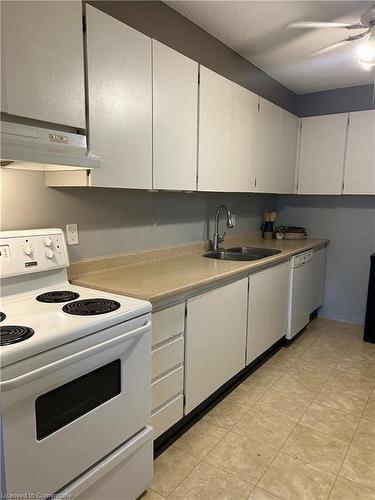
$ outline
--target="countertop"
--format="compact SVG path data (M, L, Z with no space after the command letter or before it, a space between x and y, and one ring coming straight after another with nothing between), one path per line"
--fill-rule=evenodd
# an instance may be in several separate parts
M209 287L221 281L229 280L284 261L296 254L310 249L326 246L330 241L325 239L287 240L264 240L259 233L227 239L224 245L225 249L235 246L250 246L282 250L279 254L256 261L226 261L206 258L201 255L206 251L204 243L197 243L162 249L135 252L118 256L93 259L83 261L72 264L69 270L69 280L73 284L148 300L157 308L166 303L178 300L200 289Z

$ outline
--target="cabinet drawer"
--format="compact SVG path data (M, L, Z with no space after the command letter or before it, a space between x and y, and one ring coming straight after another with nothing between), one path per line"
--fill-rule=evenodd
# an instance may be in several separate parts
M160 409L152 415L151 420L151 424L154 429L154 440L158 437L183 417L183 396L181 395L176 398Z
M181 303L152 314L152 347L166 340L183 332L184 330L185 303Z
M183 391L183 366L181 366L170 373L169 373L156 381L152 384L151 392L152 398L152 411L157 408L170 399Z
M163 346L158 348L152 352L151 356L152 368L152 380L159 376L176 366L183 363L184 353L184 341L183 337L180 337Z

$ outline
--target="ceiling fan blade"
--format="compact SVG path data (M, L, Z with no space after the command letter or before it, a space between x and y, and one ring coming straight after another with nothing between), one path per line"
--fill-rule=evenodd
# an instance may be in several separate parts
M298 29L310 29L333 28L339 28L354 29L354 27L360 29L362 25L356 24L345 23L335 22L307 22L302 21L298 22L295 22L288 25L287 28Z
M311 57L315 57L326 53L335 50L351 41L350 39L346 39L344 40L343 40L336 42L314 52L309 56Z

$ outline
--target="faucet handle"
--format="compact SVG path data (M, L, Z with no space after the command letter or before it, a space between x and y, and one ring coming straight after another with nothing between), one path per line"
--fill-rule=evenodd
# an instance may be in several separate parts
M226 233L225 231L221 237L219 234L218 242L221 243L224 241L226 234Z

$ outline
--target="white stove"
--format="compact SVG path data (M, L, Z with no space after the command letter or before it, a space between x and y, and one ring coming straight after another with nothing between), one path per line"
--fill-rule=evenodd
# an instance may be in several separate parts
M58 229L14 231L0 233L1 282L0 349L2 412L2 426L5 479L1 493L38 495L69 494L70 498L113 499L123 498L133 500L146 490L152 476L152 429L147 425L150 419L150 353L151 305L145 301L71 285L67 278L68 255L63 232Z

